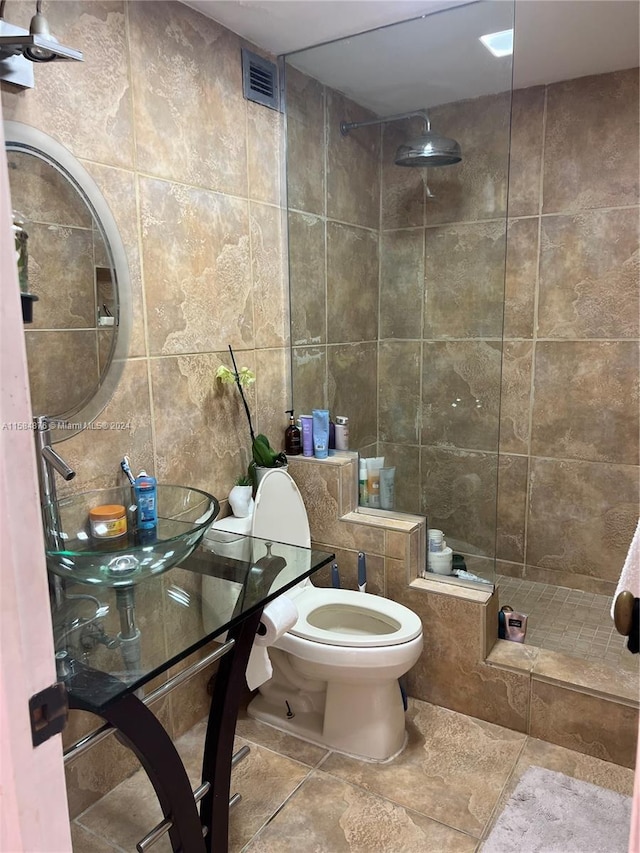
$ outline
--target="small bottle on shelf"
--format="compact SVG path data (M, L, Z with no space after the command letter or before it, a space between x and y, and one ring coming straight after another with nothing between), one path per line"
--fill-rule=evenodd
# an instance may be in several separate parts
M296 424L294 416L294 410L286 410L290 417L290 421L289 425L285 431L285 451L287 455L300 455L302 451L301 435L300 430Z

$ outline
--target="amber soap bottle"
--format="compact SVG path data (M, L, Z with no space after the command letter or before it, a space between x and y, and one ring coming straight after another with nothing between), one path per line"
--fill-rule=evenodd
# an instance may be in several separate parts
M290 417L290 421L289 425L285 431L285 451L287 455L300 455L302 451L300 429L295 425L294 410L286 410Z

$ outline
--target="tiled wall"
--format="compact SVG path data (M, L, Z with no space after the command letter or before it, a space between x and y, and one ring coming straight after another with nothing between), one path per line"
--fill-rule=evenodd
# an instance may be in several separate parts
M3 89L3 116L36 126L63 143L91 173L114 213L127 253L133 288L133 332L123 380L100 420L132 423L130 432L95 435L85 432L63 443L59 449L77 469L76 491L120 483L119 460L127 452L135 466L150 468L162 482L188 483L224 497L248 461L249 437L239 397L233 388L222 388L213 376L220 362L229 363L228 343L238 352L240 362L258 373L251 400L256 426L280 447L287 422L288 384L288 325L282 243L280 169L282 114L243 100L239 37L179 3L59 2L51 6L50 23L62 40L85 51L85 63L58 63L35 67L36 89L15 92ZM28 25L32 3L12 3L12 20Z
M356 372L347 376L325 368L331 337L324 323L333 309L329 270L344 269L348 257L322 236L332 232L319 215L291 213L290 230L294 357L294 399L298 408L314 405L321 388L328 406L357 420L354 448L375 449L396 467L396 505L399 510L424 513L468 559L473 570L491 576L495 554L499 572L599 592L612 592L634 529L639 507L638 476L638 69L633 69L514 92L466 101L431 109L432 127L460 141L464 157L462 164L428 171L417 169L401 169L392 164L397 143L419 129L416 120L386 124L381 131L378 338L360 328L360 319L369 316L359 302L368 291L359 280L367 262L352 250L350 274L339 282L340 327L353 336L348 351L367 354L347 366ZM307 95L294 118L293 133L315 140L314 167L309 174L294 142L289 162L290 206L312 211L301 201L314 179L321 201L321 180L335 168L356 200L374 184L374 171L362 172L362 159L374 153L375 128L357 130L344 140L334 133L339 119L322 103L338 97L301 75L291 77ZM322 116L328 141L322 160ZM362 198L362 219L372 202ZM376 258L373 245L368 257L372 271Z
M75 491L121 484L120 459L127 453L135 466L154 472L160 481L201 487L224 499L237 476L246 470L251 442L237 391L218 385L213 375L221 362L229 363L227 344L233 344L239 363L257 371L250 399L256 428L281 447L289 401L289 330L283 258L280 179L282 114L243 100L239 37L180 3L59 2L46 9L52 29L61 41L84 51L85 63L55 63L35 67L36 89L15 92L3 85L3 116L38 127L62 143L79 159L97 183L113 212L126 249L133 288L133 328L129 356L120 385L99 420L131 423L130 431L86 431L58 445L59 452L76 468ZM135 768L135 759L111 737L72 764L68 776L70 809L77 814ZM176 736L202 717L206 708L208 671L161 702L160 714L169 731ZM13 1L9 20L28 27L34 3ZM97 725L95 718L74 714L68 740ZM71 358L65 370L85 369Z
M362 128L343 138L339 122L364 120L373 116L345 97L288 66L286 72L287 123L287 151L291 304L291 330L295 405L299 414L310 413L313 408L327 407L333 415L347 415L350 419L350 446L366 452L376 445L377 417L378 256L380 177L380 134L378 126Z
M612 593L637 521L639 501L638 342L639 332L638 68L518 91L514 92L502 402L498 543L499 572L596 592Z
M461 164L433 169L400 169L393 164L397 144L421 131L419 120L391 123L383 127L383 190L381 196L381 311L379 367L379 450L388 464L397 466L397 508L425 513L432 527L444 529L448 543L467 555L494 555L502 320L504 285L510 99L508 93L449 104L430 110L431 125L436 131L459 141L464 156ZM476 560L472 569L491 574L491 561Z

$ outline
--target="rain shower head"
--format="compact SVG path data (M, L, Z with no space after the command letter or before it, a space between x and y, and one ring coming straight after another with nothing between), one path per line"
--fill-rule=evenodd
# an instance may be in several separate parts
M433 131L427 131L424 135L402 144L398 147L395 157L395 165L402 166L409 166L434 167L452 165L462 161L462 155L460 145L456 140L445 137Z
M425 124L424 134L400 145L396 152L394 161L397 166L438 167L452 165L462 161L461 149L458 142L431 130L430 121L426 110L419 110L360 122L341 122L340 126L341 134L345 136L352 130L364 126L386 123L417 116L421 118Z

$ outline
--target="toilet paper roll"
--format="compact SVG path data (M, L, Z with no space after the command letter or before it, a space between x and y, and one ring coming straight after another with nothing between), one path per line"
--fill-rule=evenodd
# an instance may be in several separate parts
M272 677L273 671L266 647L259 646L254 642L250 655L246 671L246 678L247 684L250 690L255 690Z
M266 647L271 645L281 636L295 624L298 618L298 611L293 601L288 597L281 595L265 607L258 630L252 648L246 670L246 678L249 689L254 690L271 678L273 673L272 665Z
M294 626L298 618L298 611L293 601L285 595L281 595L265 607L261 618L260 625L256 634L254 645L265 647L271 645L281 636Z
M450 575L452 572L452 550L450 547L446 547L440 552L428 552L428 570L434 573L445 575Z

